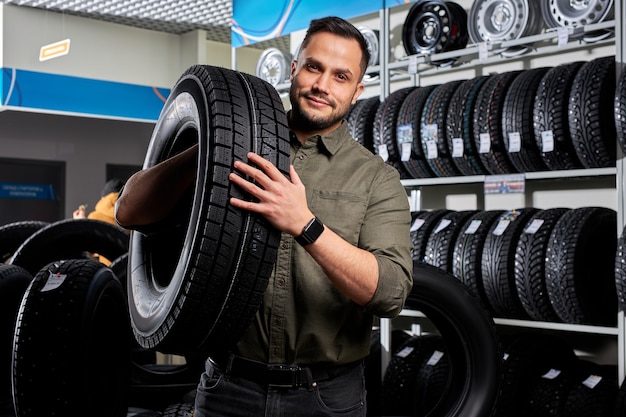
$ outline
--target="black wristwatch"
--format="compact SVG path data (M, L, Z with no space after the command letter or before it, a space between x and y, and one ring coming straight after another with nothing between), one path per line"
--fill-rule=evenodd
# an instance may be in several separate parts
M295 237L295 239L300 245L305 246L312 243L317 240L324 230L324 226L320 220L316 216L313 219L309 221L305 227L300 235Z

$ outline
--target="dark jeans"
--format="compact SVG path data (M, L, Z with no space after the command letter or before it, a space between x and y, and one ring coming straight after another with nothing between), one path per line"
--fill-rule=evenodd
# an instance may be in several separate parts
M364 367L362 362L331 379L313 383L306 386L293 388L265 386L241 377L227 376L216 366L211 361L207 361L205 371L201 377L196 396L194 417L304 417L335 416L366 417Z

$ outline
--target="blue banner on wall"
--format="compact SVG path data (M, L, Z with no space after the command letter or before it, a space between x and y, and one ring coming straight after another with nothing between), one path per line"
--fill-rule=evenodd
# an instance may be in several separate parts
M169 89L92 79L63 75L45 73L9 68L2 68L1 87L1 104L5 106L44 111L62 112L120 118L152 120L157 120L164 103L169 93Z
M306 29L312 19L330 16L336 16L349 19L375 12L383 8L390 8L404 4L412 3L417 0L378 0L374 1L352 0L279 0L262 2L246 0L233 0L233 20L231 28L231 46L236 47L248 45L286 35L295 31Z
M51 184L37 184L15 183L0 182L0 198L13 199L27 199L50 200L55 200L55 195L54 186Z

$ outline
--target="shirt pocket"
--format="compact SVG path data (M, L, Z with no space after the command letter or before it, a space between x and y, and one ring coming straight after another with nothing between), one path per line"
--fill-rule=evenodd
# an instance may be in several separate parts
M311 211L326 225L332 230L347 241L357 246L359 238L361 226L365 216L367 205L367 199L364 197L355 193L344 191L322 190L314 190L310 205Z

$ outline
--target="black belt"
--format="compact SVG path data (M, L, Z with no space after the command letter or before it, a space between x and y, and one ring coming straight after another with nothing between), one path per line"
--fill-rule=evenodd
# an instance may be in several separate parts
M323 365L309 366L274 364L268 364L251 360L235 355L230 355L227 359L224 364L217 362L213 359L209 359L216 365L228 376L244 378L261 385L273 387L298 387L307 386L316 382L330 379L342 373L355 367L360 361L355 362L343 365Z

